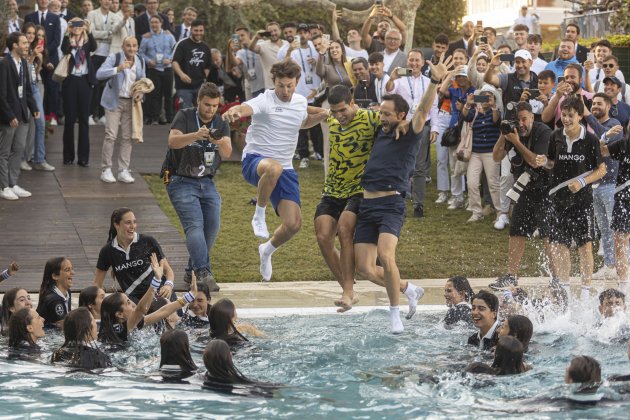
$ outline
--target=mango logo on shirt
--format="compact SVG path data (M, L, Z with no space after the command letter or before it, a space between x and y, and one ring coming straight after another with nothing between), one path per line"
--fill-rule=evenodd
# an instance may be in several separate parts
M581 162L585 161L586 157L583 155L563 154L559 154L558 159L562 161L570 161Z
M117 271L128 269L132 267L140 266L144 264L144 260L139 259L139 260L132 261L116 266L115 269Z

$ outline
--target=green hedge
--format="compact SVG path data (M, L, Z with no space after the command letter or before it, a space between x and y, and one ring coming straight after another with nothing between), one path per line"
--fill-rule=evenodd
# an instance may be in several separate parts
M630 35L612 35L610 36L604 37L611 43L613 47L630 47ZM544 52L552 52L559 46L560 40L552 42L545 42L542 44L541 51ZM592 44L600 40L602 38L591 38L587 39L580 39L579 44L590 48Z

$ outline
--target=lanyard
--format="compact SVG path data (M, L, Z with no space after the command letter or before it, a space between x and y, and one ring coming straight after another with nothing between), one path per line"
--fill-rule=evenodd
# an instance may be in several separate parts
M248 49L245 51L247 67L248 69L255 68L255 60L254 53L252 52ZM249 61L250 59L251 56L252 64L251 63L251 66Z
M382 92L381 94L382 84L382 79L380 80L377 78L375 78L375 85L376 93L375 91L377 98L377 102L381 103L381 98Z
M300 47L298 50L300 55L302 66L303 71L306 72L307 72L307 71L303 57L302 52ZM309 46L308 44L309 51L309 55L308 58L311 58L313 55L310 44ZM312 73L313 69L312 65L310 66L310 70L309 72ZM339 75L340 77L341 79L341 75Z
M414 77L414 82L412 86L411 77L407 77L407 79L411 96L412 100L412 103L415 103L415 96L414 92L415 82L416 79ZM422 97L424 93L424 85L422 82L421 76L420 75L420 79L422 94L420 97Z
M341 85L342 84L344 79L343 78L340 72L337 68L336 65L333 60L332 64L340 80Z

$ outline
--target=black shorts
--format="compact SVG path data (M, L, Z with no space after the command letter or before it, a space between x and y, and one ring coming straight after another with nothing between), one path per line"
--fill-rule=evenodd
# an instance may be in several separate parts
M513 208L510 223L510 227L509 236L531 237L537 229L542 238L549 237L552 219L552 204L550 198L543 192L539 193L522 194L520 198Z
M361 203L354 238L354 243L370 243L377 244L380 233L389 233L399 237L405 219L406 211L406 204L404 198L398 194L370 199L363 199Z
M614 205L612 213L612 220L610 228L615 232L624 233L630 233L630 199L622 198L618 200L619 194L616 194Z
M589 242L592 242L595 238L595 222L594 211L592 202L585 203L578 203L566 208L555 206L554 219L550 235L550 241L554 243L559 243L570 247L573 240L578 248Z
M349 211L355 214L358 214L363 194L359 193L348 198L338 198L327 196L323 196L316 208L315 214L314 218L324 215L330 216L338 221L343 211Z

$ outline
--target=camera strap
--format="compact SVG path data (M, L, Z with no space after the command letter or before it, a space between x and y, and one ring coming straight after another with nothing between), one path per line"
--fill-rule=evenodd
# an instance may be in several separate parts
M549 191L549 196L551 196L561 189L568 186L571 183L580 179L582 179L589 175L593 173L593 169L588 171L580 175L560 183Z
M615 194L620 192L629 187L630 187L630 180L629 180L624 183L620 185L615 188Z

